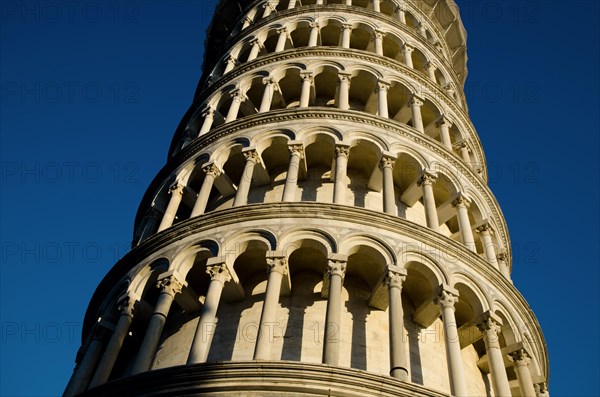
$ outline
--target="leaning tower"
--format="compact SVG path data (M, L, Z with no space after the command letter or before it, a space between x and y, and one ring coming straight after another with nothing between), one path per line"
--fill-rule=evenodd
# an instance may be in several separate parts
M548 358L541 329L530 308L511 282L511 245L503 214L487 184L487 170L482 147L468 114L463 88L466 76L466 35L454 0L220 0L208 31L203 74L192 104L175 132L166 163L143 196L135 222L133 249L111 269L94 293L84 320L83 340L65 396L143 395L288 396L547 396Z

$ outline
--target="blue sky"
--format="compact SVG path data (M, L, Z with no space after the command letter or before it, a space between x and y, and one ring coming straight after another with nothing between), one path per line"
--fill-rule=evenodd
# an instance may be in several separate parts
M0 396L60 395L68 380L79 344L83 315L95 287L114 262L128 250L135 213L145 189L165 161L171 136L191 101L201 70L204 33L215 3L211 1L40 2L4 1L0 3L1 261L0 267L1 327ZM554 396L598 396L599 363L599 213L598 163L599 147L599 3L595 1L459 1L468 33L469 69L467 92L471 116L483 143L490 169L490 186L501 204L510 229L514 255L513 280L538 317L548 344L551 367L550 393Z

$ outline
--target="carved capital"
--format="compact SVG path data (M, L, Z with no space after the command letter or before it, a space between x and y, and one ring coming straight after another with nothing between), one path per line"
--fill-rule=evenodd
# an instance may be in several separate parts
M166 293L172 296L174 296L179 293L181 293L183 287L183 283L178 280L174 275L170 275L157 281L157 286L161 291L162 293Z
M214 116L215 110L214 108L210 107L208 107L202 111L202 117L207 118L211 118Z
M429 70L433 70L433 71L437 70L437 66L430 62L427 62L425 66L425 69L429 71Z
M253 149L249 150L243 151L244 158L245 158L247 162L252 162L256 164L260 163L260 158L256 150Z
M338 79L341 84L343 82L349 85L350 83L351 78L351 74L347 73L343 73L342 72L338 73Z
M377 85L378 90L381 91L386 91L390 89L391 83L387 81L383 80L378 80Z
M469 149L467 142L463 140L463 141L456 142L453 146L453 148L458 149Z
M500 262L506 262L508 259L508 255L506 251L507 250L502 250L498 252L497 256L497 260Z
M427 185L432 185L435 181L437 179L437 175L429 171L424 171L422 175L417 182L418 186Z
M268 273L275 272L282 273L280 274L284 275L288 274L288 262L286 257L271 257L266 259L267 264L268 268Z
M297 155L301 159L303 158L304 154L304 149L302 144L288 144L288 149L290 153L291 156Z
M287 34L288 30L287 31L287 27L279 27L281 28L277 28L276 31L279 34Z
M424 100L421 98L415 95L413 95L409 102L411 106L416 106L420 107L424 105Z
M404 44L403 47L404 52L408 53L412 53L414 51L414 47L411 46L407 44Z
M258 38L252 38L248 43L253 46L259 46L257 47L261 48L263 47L261 43Z
M458 295L455 293L444 288L442 288L439 295L435 299L435 303L439 305L444 309L450 308L454 309L455 304L458 302Z
M452 127L453 125L453 123L449 120L447 116L443 115L442 115L436 124L439 127L444 126L448 128L448 129Z
M130 317L133 317L133 312L137 302L134 298L128 295L124 296L118 301L117 308L122 315L126 315Z
M386 33L382 31L378 30L375 30L374 33L374 39L383 39Z
M215 178L219 176L221 174L221 170L219 168L216 164L211 162L202 166L202 169L206 175L209 175Z
M475 230L477 233L484 234L488 234L493 235L493 230L491 226L488 222L487 222L482 225L476 228Z
M456 93L455 92L456 90L454 85L453 83L449 83L443 87L446 92L450 94Z
M183 185L177 182L169 188L168 193L171 195L177 194L179 195L183 195L184 187Z
M345 145L338 145L335 147L336 157L345 156L343 157L348 157L349 155L349 153L350 147Z
M453 207L460 207L469 208L471 200L462 194L459 194L451 203Z
M528 366L530 362L530 357L529 355L525 349L522 348L515 351L508 353L511 358L515 366Z
M314 76L312 72L302 72L301 71L300 76L303 80L304 81L310 81L311 85L312 84L314 80Z
M342 26L342 30L350 30L350 32L353 28L354 27L350 24L343 24Z
M399 268L395 266L389 266L385 274L384 280L388 287L389 288L397 288L401 289L402 285L406 278L406 270Z
M318 29L320 26L318 22L310 22L309 24L310 28L314 29Z
M272 77L264 77L262 80L263 85L272 85L276 83L276 80Z
M502 324L501 320L491 313L487 312L483 316L481 320L477 325L477 327L481 332L485 334L489 337L496 337L500 333Z
M342 277L343 278L345 274L347 263L346 261L341 260L329 259L328 262L327 267L327 271L329 275L329 276L338 275Z
M223 284L231 280L231 276L226 266L223 262L222 264L217 264L206 267L206 273L210 275L211 281L218 281Z
M382 158L380 164L382 169L388 168L393 169L396 159L391 157L385 156L383 157Z
M234 66L238 64L237 58L232 55L229 55L226 62L229 64L232 64Z

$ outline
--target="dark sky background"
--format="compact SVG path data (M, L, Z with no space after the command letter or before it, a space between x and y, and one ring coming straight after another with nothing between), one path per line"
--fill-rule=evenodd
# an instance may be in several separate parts
M164 163L171 136L192 99L201 72L204 32L214 8L214 1L0 1L1 257L1 359L0 396L60 395L69 378L80 342L81 323L90 297L102 277L129 248L136 209L147 186ZM548 345L551 373L550 391L553 396L598 396L599 353L599 164L599 6L597 1L459 1L468 35L469 75L466 87L471 117L484 144L490 173L490 185L504 211L510 229L514 255L513 281L539 318Z

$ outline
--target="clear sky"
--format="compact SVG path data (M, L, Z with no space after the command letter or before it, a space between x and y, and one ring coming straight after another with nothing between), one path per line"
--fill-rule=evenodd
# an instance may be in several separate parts
M146 188L165 161L171 136L190 103L201 72L204 32L214 7L214 1L4 1L0 2L1 260L1 329L0 396L60 395L69 378L80 342L81 322L91 295L105 273L129 248L135 211ZM599 3L595 1L521 0L461 1L460 6L468 33L469 77L466 87L471 116L483 143L490 169L490 185L502 207L510 229L514 255L514 282L539 318L548 345L551 373L550 391L553 396L597 396L599 367L599 164Z

